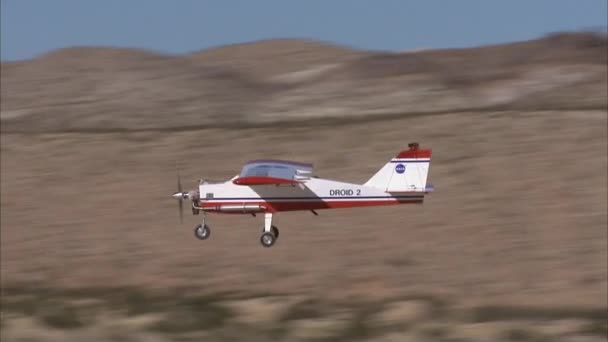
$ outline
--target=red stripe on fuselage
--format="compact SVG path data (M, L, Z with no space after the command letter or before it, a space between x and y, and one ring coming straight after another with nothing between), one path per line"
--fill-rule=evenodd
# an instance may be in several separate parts
M398 199L376 200L355 200L333 201L277 201L267 202L263 201L255 202L221 201L201 201L200 206L204 208L214 208L223 205L240 205L244 203L248 205L262 205L268 208L269 212L287 211L310 210L348 208L391 205L406 204L418 204L423 203L423 197L419 198L408 198Z

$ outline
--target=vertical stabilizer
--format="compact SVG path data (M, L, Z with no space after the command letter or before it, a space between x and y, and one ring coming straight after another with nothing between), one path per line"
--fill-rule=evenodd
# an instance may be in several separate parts
M371 178L363 185L379 188L389 192L426 192L430 191L431 187L427 187L427 179L430 165L432 149L420 149L418 143L410 143L408 150L401 151L397 156L392 159Z

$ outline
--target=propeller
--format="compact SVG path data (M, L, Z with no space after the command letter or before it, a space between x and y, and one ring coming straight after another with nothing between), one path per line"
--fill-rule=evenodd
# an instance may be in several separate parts
M199 199L199 195L198 190L193 190L186 192L183 191L181 181L181 177L179 172L179 168L176 167L177 175L177 191L171 196L178 200L179 215L180 219L180 223L183 223L183 200L188 199L194 202Z
M183 223L183 195L181 183L181 177L178 172L177 179L177 184L178 192L182 195L178 202L179 203L180 219L180 223Z
M183 200L188 197L189 194L183 192L181 182L181 178L179 172L177 174L177 192L172 195L172 197L178 200L180 223L183 223Z

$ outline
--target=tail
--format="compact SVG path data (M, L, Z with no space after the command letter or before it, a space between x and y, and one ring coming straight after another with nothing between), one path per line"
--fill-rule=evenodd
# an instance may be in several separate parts
M392 159L371 178L363 185L382 189L387 192L429 192L433 191L432 185L427 186L427 180L431 158L432 149L419 149L418 143L408 143L409 149L400 152L396 157Z

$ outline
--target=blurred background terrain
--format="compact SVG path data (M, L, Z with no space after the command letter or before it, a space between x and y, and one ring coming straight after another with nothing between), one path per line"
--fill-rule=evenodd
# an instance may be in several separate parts
M310 340L449 341L604 341L608 332L608 37L604 31L556 32L528 40L465 48L427 49L399 52L354 48L313 39L266 39L178 54L165 54L143 49L111 47L76 47L56 49L30 59L1 62L0 233L3 341L168 341L306 341ZM429 180L437 189L420 205L309 212L280 213L275 217L282 235L273 249L260 247L261 217L210 215L212 238L201 243L191 232L201 217L187 215L181 225L174 198L177 168L186 186L195 187L199 178L229 179L250 159L275 158L314 163L317 176L364 183L391 157L413 140L434 151Z
M32 60L2 63L2 131L28 133L77 131L98 132L216 128L263 126L273 123L313 122L330 119L371 120L390 117L401 118L413 115L495 110L524 110L604 109L607 105L606 36L602 33L557 33L535 40L475 48L428 50L402 53L364 51L308 40L269 40L210 49L182 56L166 55L126 48L69 48L52 51Z
M601 1L469 2L347 2L232 2L228 1L132 2L30 2L2 0L0 15L0 210L0 338L5 341L605 341L608 335L608 45L606 3ZM429 179L436 189L421 206L401 206L277 214L282 237L272 249L259 246L262 219L258 216L210 215L211 239L197 241L192 230L202 217L186 215L182 225L173 197L178 169L185 187L195 187L200 178L224 180L236 175L245 161L264 157L313 163L318 177L363 183L411 141L434 150Z

